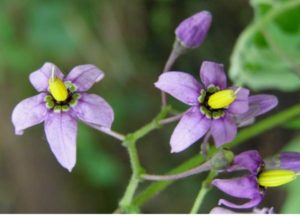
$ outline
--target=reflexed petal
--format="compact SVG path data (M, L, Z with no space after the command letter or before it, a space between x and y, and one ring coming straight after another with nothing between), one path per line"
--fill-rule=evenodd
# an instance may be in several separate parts
M44 101L43 100L46 95L45 93L41 93L37 95L26 99L25 99L18 104L17 105L14 109L12 113L12 121L14 125L15 129L15 133L18 135L22 135L23 134L23 130L30 127L40 123L43 122L47 114L47 109Z
M222 204L232 208L252 208L259 204L261 201L263 197L264 196L260 193L258 184L255 176L243 176L245 177L241 177L232 179L217 179L213 180L212 184L225 193L231 196L238 198L249 199L249 201L245 203L240 205L232 203L222 199L218 202L220 206Z
M212 84L222 89L226 88L227 84L227 79L224 71L224 67L223 64L220 64L208 61L204 61L201 66L200 71L200 76L202 81L206 88L210 85Z
M292 170L298 172L300 171L300 153L296 152L283 152L281 153L280 154L280 168L285 169Z
M180 152L184 150L190 146L198 140L207 132L210 127L211 120L207 119L206 117L201 114L198 107L192 107L185 113L179 122L174 131L171 137L171 142L170 140L171 148L171 152L173 153Z
M66 78L66 80L70 81L77 86L77 90L80 91L86 91L92 87L94 83L98 82L104 77L104 73L94 65L88 64L86 65L80 65L73 68Z
M240 124L250 119L263 114L269 111L278 105L278 98L272 95L256 95L254 96L250 96L249 99L249 108L247 112L237 116L236 119L237 117L236 121Z
M234 158L233 165L227 169L228 172L242 169L246 169L249 170L250 173L256 175L258 172L259 168L263 165L263 161L258 151L254 150L251 150L240 153L240 154L235 156Z
M218 203L220 205L224 205L231 208L242 209L246 209L256 207L258 205L259 205L263 198L263 196L259 194L256 194L258 195L254 197L247 202L243 204L236 204L223 199L220 199Z
M159 79L154 85L161 90L171 95L182 102L187 104L190 105L195 105L199 104L198 99L198 98L200 94L201 86L199 82L191 75L187 73L181 72L167 72L160 75Z
M47 119L45 121L45 131L47 139L51 149L59 163L65 168L71 171L75 165L76 161L76 148L77 126L77 122L72 116L67 113L56 113L52 112L52 113L48 115Z
M241 114L247 112L249 108L249 102L248 98L249 94L249 90L244 88L241 88L238 92L235 101L229 106L228 111L234 114ZM235 90L237 89L236 87Z
M110 128L114 119L114 113L110 105L101 97L97 95L93 94L91 94L81 93L81 98L80 98L78 103L73 109L77 117L81 120L96 127L96 126Z
M211 132L215 142L215 144L217 147L221 147L220 146L230 142L235 138L237 132L237 128L235 123L229 116L225 116L225 117L218 119L212 120L211 128Z
M63 74L57 66L52 63L45 63L41 68L36 71L32 72L29 77L31 83L37 91L41 92L42 91L48 91L48 81L51 76L51 73L54 66L55 70L55 74L58 78L63 79L64 75Z

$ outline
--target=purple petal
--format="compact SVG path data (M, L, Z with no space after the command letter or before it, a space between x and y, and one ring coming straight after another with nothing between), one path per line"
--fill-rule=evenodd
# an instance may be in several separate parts
M212 120L211 128L211 132L215 142L215 144L217 147L221 147L220 146L230 142L235 138L237 131L237 127L235 123L229 116L226 116L220 119Z
M32 72L29 77L31 83L38 92L44 91L48 91L48 81L51 75L51 73L54 66L55 71L55 74L58 78L63 79L64 75L63 74L57 66L52 63L45 63L41 68L36 71Z
M201 114L198 107L192 107L185 113L179 122L174 131L171 137L171 142L170 140L171 148L171 152L174 153L180 152L184 150L190 146L198 140L207 132L210 127L210 123L211 121Z
M75 119L71 115L67 113L56 113L52 112L52 113L48 115L47 119L45 121L45 131L47 139L51 149L59 163L65 168L71 171L75 165L76 161L76 145L77 127L77 123Z
M30 127L40 123L43 122L47 114L47 109L44 101L43 100L46 95L45 93L41 93L37 95L26 99L25 99L18 104L17 105L14 109L12 113L12 121L14 125L16 135L21 135L23 134L23 130Z
M187 73L181 72L167 72L160 75L159 79L154 85L161 90L171 95L182 102L187 104L190 105L195 105L199 104L198 100L199 94L200 96L200 91L202 88L199 82L191 75Z
M225 208L219 207L215 207L208 213L211 214L233 214L238 213L231 210Z
M263 114L269 111L278 105L278 98L272 95L256 95L254 96L250 96L249 99L249 108L247 112L237 116L237 120L236 121L240 124L250 119Z
M242 209L246 209L255 207L260 204L263 198L263 196L258 194L258 195L254 197L247 202L243 204L236 204L223 199L220 199L218 203L220 205L224 205L231 208Z
M228 109L229 111L230 112L234 114L241 114L247 112L249 108L249 100L248 98L249 94L249 90L244 88L240 88L237 94L237 96L234 102L230 105ZM234 88L235 91L238 88Z
M300 171L300 153L296 152L283 152L281 153L280 154L280 158L279 156L280 162L280 167L281 169L285 169L292 170L298 172Z
M212 17L210 13L206 11L202 11L186 19L179 24L175 31L177 38L185 47L190 48L195 48L199 46L203 41L206 37L208 31L210 27L212 19Z
M241 177L232 179L217 179L213 180L212 184L225 193L231 196L238 198L249 199L249 201L245 203L240 205L232 203L222 199L219 201L219 205L223 204L224 205L233 208L252 208L259 204L261 201L263 197L264 196L260 193L258 183L257 185L257 180L255 176L243 176L245 177Z
M101 127L111 128L112 123L114 119L114 113L110 105L101 97L97 95L93 94L91 94L81 93L81 97L78 103L73 109L77 117L84 122L91 124L96 127L96 126Z
M104 77L104 73L99 69L96 66L89 64L85 65L80 65L73 68L66 78L66 80L68 80L70 81L77 86L77 90L80 91L86 91L91 88L94 84L94 83L98 82Z
M226 170L229 171L229 172L242 169L246 169L249 170L250 173L255 175L259 172L258 171L263 164L263 161L258 151L254 150L250 150L241 153L238 155L234 157L233 165Z
M224 71L224 67L223 64L220 64L208 61L204 61L201 66L200 71L200 76L202 81L206 88L210 85L212 84L219 87L221 89L222 89L226 88L227 84L227 79Z

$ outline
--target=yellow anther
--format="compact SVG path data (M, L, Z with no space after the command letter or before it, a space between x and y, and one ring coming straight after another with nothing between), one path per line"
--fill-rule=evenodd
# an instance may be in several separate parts
M293 171L289 170L267 170L269 171L264 171L259 175L258 180L259 185L263 186L264 187L275 187L283 185L288 183L294 180L295 179L297 174Z
M56 77L55 77L54 73L54 69L53 67L51 78L49 80L49 90L51 94L55 100L60 102L65 101L68 97L68 93L67 89L64 84L62 80Z
M228 107L231 103L233 103L236 98L236 95L234 91L229 89L225 90L222 90L215 93L210 96L208 100L208 105L213 109L219 109Z

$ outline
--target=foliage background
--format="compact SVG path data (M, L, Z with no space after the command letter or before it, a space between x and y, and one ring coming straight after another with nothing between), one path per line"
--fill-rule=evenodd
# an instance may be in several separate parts
M106 78L90 90L104 97L114 107L115 115L114 129L124 133L130 132L147 122L160 110L160 92L153 87L168 55L174 39L174 29L181 20L200 10L209 10L213 15L213 24L208 36L201 48L191 52L177 62L175 69L186 71L198 76L199 67L202 60L211 60L224 63L227 69L231 66L231 76L236 82L233 65L230 65L230 57L234 46L240 34L253 19L254 12L247 0L185 0L87 0L83 1L77 0L43 0L0 0L0 212L5 213L108 213L114 210L125 189L130 173L128 159L125 149L115 140L80 123L78 138L78 160L74 171L70 174L59 165L50 151L41 125L28 129L22 137L15 136L10 117L12 109L19 101L36 93L28 81L28 75L47 61L55 63L66 73L76 65L88 63L95 64L105 72ZM288 88L290 80L282 80L288 76L273 77L272 71L281 68L282 73L291 69L275 65L283 59L265 58L261 52L275 53L266 45L263 51L252 45L265 40L261 34L256 39L240 50L244 52L251 64L242 64L242 60L238 61L240 68L239 77L243 77L242 72L251 73L242 82L256 88L255 94L262 89L267 93L273 93L279 97L280 105L268 115L275 113L300 101L300 94L297 90L300 85L300 78L291 79L296 87ZM199 152L199 145L195 144L191 149L179 154L171 154L168 142L175 123L151 134L141 141L138 146L142 163L150 173L163 173ZM202 176L198 175L176 182L145 205L142 209L144 213L185 213L190 209L200 187ZM284 127L273 129L235 149L237 153L246 149L257 149L265 156L270 156L291 142L286 148L300 151L299 128L299 120L295 120ZM300 211L300 207L297 203L300 186L299 180L285 187L268 190L263 206L274 206L276 212L295 213ZM299 39L283 38L278 39L293 58L293 64L299 64L300 47L299 36L299 17L288 11L285 16L286 22L283 26L291 26L297 29L293 32L284 32L286 37L292 36ZM214 189L207 198L201 212L207 212L217 204L217 200L225 195ZM288 0L256 1L256 20L269 10L268 2L283 4ZM263 86L271 78L280 82L274 85ZM183 110L187 108L171 99L171 103ZM271 32L276 39L282 32ZM257 72L257 68L264 69Z

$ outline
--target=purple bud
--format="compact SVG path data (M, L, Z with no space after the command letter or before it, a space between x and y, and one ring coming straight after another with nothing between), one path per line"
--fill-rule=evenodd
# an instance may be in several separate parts
M182 21L176 29L175 32L176 35L178 40L180 41L182 45L188 48L194 48L198 47L202 43L206 36L211 24L212 18L211 14L210 13L206 11L202 11Z
M297 172L300 171L300 153L294 152L283 152L279 154L280 164L280 168L285 169L292 170Z

